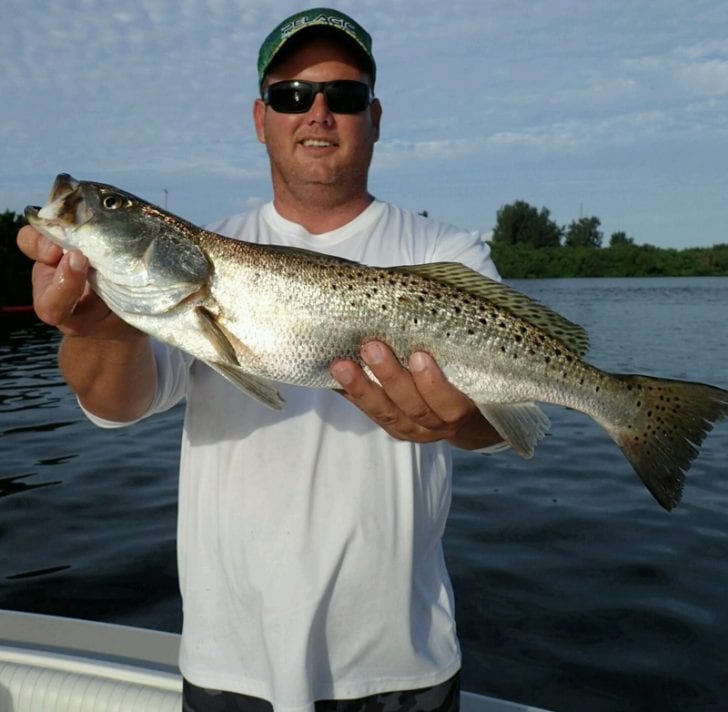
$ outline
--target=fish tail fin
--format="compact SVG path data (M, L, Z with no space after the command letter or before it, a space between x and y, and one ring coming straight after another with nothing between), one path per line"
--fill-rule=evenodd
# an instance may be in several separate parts
M728 416L728 391L704 384L654 378L636 375L617 375L630 399L630 412L626 423L619 426L606 425L606 429L621 449L645 485L661 505L669 511L680 501L686 472L697 455L699 447L714 423Z

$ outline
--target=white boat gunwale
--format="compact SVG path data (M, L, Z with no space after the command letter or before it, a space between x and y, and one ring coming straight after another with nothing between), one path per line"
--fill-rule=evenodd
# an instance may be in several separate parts
M122 625L0 609L0 712L7 708L16 712L36 712L38 699L44 699L44 708L56 712L99 709L161 711L181 709L182 681L178 666L179 638L177 634ZM461 695L461 712L547 712L536 707L463 691ZM89 706L84 695L98 701L100 696L108 696L108 707Z

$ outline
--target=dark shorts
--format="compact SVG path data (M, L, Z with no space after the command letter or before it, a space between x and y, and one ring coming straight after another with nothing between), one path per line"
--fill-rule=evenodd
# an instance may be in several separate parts
M316 701L315 706L316 712L459 712L460 678L459 673L446 682L427 688L378 694L363 698L350 700L336 700ZM272 712L273 708L271 704L264 700L235 693L212 690L196 687L184 679L183 690L183 712Z

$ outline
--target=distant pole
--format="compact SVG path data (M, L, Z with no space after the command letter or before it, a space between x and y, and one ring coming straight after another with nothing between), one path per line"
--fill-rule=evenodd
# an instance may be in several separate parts
M164 209L167 210L168 206L168 191L165 187L163 190L164 194Z

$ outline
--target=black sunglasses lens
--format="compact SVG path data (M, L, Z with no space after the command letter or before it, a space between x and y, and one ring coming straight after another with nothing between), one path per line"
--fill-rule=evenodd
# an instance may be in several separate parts
M266 102L272 107L274 111L281 113L304 113L310 108L313 102L314 93L313 88L310 84L299 82L279 82L268 87L266 91Z
M304 113L310 109L317 92L323 91L329 110L334 113L350 114L362 112L370 104L370 89L365 83L349 80L343 80L321 83L314 83L294 80L274 83L267 88L264 94L264 100L275 111L281 113Z
M325 95L329 109L334 113L350 114L359 113L365 110L370 102L370 89L366 84L355 81L342 80L328 83L325 88Z

